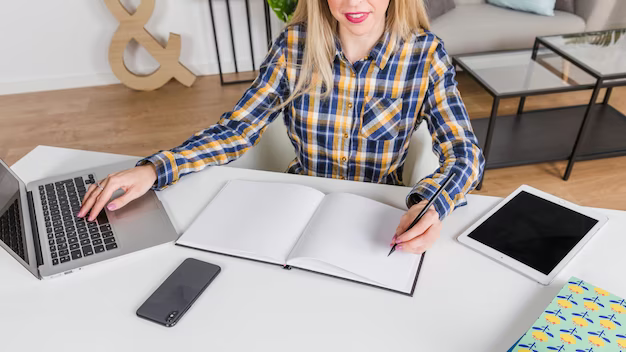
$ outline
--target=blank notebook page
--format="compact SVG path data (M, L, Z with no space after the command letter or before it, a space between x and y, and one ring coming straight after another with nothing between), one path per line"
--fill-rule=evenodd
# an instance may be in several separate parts
M244 255L256 259L269 261L283 265L287 256L323 198L323 193L309 187L287 184L233 180L228 183L201 213L190 227L176 243L187 246L234 255Z
M419 255L398 251L388 257L389 245L402 216L405 211L359 196L343 193L334 193L326 196L297 245L291 253L290 258L315 258L393 289L405 291L411 286L420 259Z

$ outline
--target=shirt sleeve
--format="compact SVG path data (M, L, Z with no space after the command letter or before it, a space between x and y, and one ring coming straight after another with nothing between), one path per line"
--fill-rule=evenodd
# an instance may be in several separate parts
M138 162L138 166L150 163L155 166L157 173L157 180L152 188L161 190L177 182L184 175L201 170L208 166L226 164L237 159L258 142L259 138L269 123L273 121L281 110L271 110L285 100L289 94L289 87L286 74L286 65L284 49L286 44L285 31L276 40L260 67L259 74L255 80L245 92L232 111L224 113L217 123L195 134L179 146L169 150L161 151Z
M485 164L484 158L476 137L473 132L467 111L457 88L457 83L455 79L455 70L450 58L440 41L433 52L429 74L430 84L423 103L422 116L427 123L428 128L433 140L433 150L439 159L440 167L432 174L419 181L413 188L407 197L406 202L409 208L422 199L430 199L451 172L456 174L451 182L434 203L434 207L442 219L458 206L466 205L465 195L477 186Z

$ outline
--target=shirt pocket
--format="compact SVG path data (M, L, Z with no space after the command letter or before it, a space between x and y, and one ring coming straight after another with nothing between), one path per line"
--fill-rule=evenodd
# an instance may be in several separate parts
M380 141L385 140L390 140L396 138L402 129L402 98L370 97L366 97L363 106L361 129L362 136L367 139Z

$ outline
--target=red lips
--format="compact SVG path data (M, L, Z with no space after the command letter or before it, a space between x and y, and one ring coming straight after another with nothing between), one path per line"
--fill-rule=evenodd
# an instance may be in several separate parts
M370 13L366 12L355 12L353 13L346 13L345 16L348 20L349 21L353 23L360 23L366 20Z

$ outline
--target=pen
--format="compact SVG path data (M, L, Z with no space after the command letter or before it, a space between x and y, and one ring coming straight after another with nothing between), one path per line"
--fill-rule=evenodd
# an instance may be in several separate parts
M438 189L418 215L405 231L406 232L410 230L424 215L437 198L445 188L450 182L455 174L453 171L444 181L443 185ZM395 243L391 249L388 255L389 257L396 249L397 243Z

